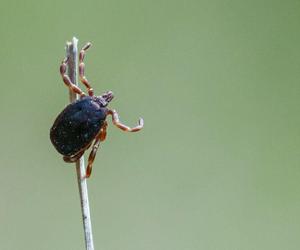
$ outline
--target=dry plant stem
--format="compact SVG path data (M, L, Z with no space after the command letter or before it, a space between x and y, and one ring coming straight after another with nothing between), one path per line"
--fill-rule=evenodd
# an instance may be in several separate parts
M85 237L86 250L94 250L93 238L92 233L92 228L90 214L88 195L87 180L88 179L84 178L86 172L84 162L84 155L76 162L76 167L78 184L80 196L82 214ZM77 46L78 40L77 38L73 37L72 42L67 42L66 49L66 54L69 59L67 63L68 74L71 80L74 84L78 86L78 50ZM70 102L72 102L79 98L79 96L70 91Z

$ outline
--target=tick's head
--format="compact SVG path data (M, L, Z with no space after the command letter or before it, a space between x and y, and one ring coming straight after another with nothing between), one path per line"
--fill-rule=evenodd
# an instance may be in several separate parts
M106 107L113 98L114 96L112 91L108 91L106 92L100 96L96 97L98 98L100 102L102 107Z

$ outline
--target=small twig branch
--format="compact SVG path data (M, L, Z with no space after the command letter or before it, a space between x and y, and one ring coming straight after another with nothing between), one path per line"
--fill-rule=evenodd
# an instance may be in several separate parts
M84 155L76 162L76 167L78 184L80 196L82 214L84 231L85 235L85 240L86 250L94 250L94 247L91 222L88 195L87 181L85 177L85 172ZM78 86L78 47L77 49L78 39L73 36L72 42L67 42L66 47L66 54L69 59L67 63L68 73L71 80L74 84ZM79 98L79 96L70 91L69 93L70 97L70 102L72 102Z

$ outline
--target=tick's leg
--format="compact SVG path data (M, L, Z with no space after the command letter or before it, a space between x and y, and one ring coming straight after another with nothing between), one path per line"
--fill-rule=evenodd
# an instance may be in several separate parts
M71 80L67 74L66 73L67 64L68 58L65 58L62 62L60 66L60 73L65 84L71 91L75 93L80 95L82 97L86 95L81 89L71 82Z
M112 116L112 120L113 124L122 130L128 132L136 132L142 129L144 124L144 122L142 118L139 118L138 126L131 128L125 125L120 122L118 113L114 110L109 110L108 113L109 114Z
M88 164L86 170L86 174L85 178L89 178L91 174L92 170L92 165L96 155L96 153L99 147L100 143L100 138L96 138L92 148L92 150L89 156L88 160Z
M104 141L106 139L107 131L106 133L107 129L107 125L108 125L106 121L104 121L104 123L99 134L100 141Z
M72 156L63 156L63 160L68 163L73 163L77 161L84 153L84 151L80 151L80 152Z
M86 50L91 46L91 43L87 43L81 50L79 56L79 75L81 82L85 85L88 90L89 97L94 95L93 90L90 84L85 76L84 71L85 73L85 65L83 61L84 59Z
M99 134L96 138L89 156L88 160L88 164L86 170L86 176L84 177L88 178L90 177L92 170L92 165L93 163L98 149L101 141L104 141L106 137L106 133L107 123L105 120L104 124L101 129Z

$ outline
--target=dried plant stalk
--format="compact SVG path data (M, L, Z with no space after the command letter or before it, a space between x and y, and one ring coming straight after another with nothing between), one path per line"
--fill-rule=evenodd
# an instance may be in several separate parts
M86 170L85 171L84 156L82 156L76 163L77 178L79 190L81 205L83 224L84 229L85 239L86 250L94 250L94 246L93 239L90 212L88 195L87 180L88 179L84 178ZM71 42L67 42L66 47L66 54L69 59L67 63L67 72L71 80L74 84L78 86L78 47L77 49L78 39L74 37ZM69 94L70 102L73 102L79 98L79 96L70 91Z

